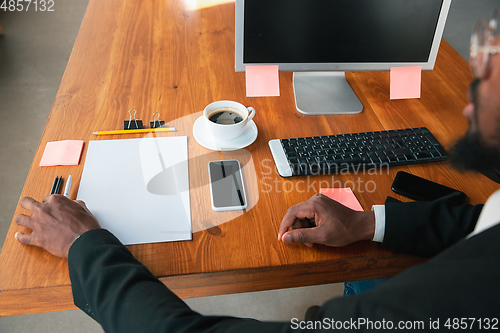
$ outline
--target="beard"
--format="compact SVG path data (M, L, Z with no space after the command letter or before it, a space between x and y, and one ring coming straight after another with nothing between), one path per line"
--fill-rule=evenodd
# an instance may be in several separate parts
M500 167L500 147L489 145L484 142L479 132L472 132L469 127L469 131L457 141L450 151L450 161L453 167L460 171L476 171L484 173L493 171Z

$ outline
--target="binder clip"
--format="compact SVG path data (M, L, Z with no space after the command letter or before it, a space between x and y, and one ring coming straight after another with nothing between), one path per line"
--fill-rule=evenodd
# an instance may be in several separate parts
M153 112L153 122L150 122L150 128L159 128L165 124L165 122L160 120L160 114L159 112L155 112L154 114Z
M137 111L134 109L130 109L128 112L130 116L128 121L124 121L124 130L133 129L142 129L143 127L142 120L138 120L136 117L136 115ZM131 112L131 111L135 111L134 112L133 117Z

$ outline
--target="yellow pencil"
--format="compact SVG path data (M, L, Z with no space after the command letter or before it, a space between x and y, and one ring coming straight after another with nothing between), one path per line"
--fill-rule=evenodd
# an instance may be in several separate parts
M145 133L154 132L162 132L175 131L177 130L173 127L166 127L162 128L158 128L142 129L122 130L101 131L94 132L91 134L98 135L104 135L125 134Z

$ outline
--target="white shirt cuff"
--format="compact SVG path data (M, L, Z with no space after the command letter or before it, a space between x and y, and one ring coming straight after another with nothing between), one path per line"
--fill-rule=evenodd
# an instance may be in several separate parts
M372 241L379 242L383 242L384 237L385 233L385 205L373 205L372 208L373 213L374 211L375 217L375 230L374 235Z

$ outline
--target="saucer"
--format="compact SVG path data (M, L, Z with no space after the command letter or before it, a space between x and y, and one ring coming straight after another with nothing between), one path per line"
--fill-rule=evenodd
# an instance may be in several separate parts
M193 126L193 134L196 141L202 146L208 149L219 151L229 151L241 149L246 147L253 143L256 139L258 135L258 130L256 125L253 120L250 120L246 126L242 134L236 138L231 140L222 140L214 138L206 129L203 118L205 116L201 115L195 122Z

